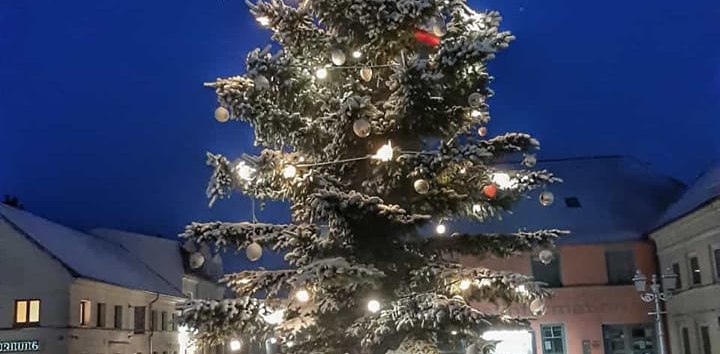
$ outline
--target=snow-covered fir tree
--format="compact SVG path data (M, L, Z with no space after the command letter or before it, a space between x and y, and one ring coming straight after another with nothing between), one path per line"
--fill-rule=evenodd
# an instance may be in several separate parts
M465 341L476 353L488 349L480 335L489 328L527 325L527 319L477 310L471 304L487 302L523 306L542 300L548 293L530 277L501 270L463 267L456 255L508 256L549 246L562 230L520 231L514 234L459 234L443 228L449 220L473 218L482 221L498 217L530 190L557 181L550 172L533 169L538 142L525 133L488 134L490 82L486 64L515 37L499 28L501 18L497 12L476 12L462 0L305 0L288 4L275 0L248 4L258 23L272 31L272 39L283 48L255 50L248 54L246 74L207 83L215 89L219 103L215 116L219 122L245 121L254 128L256 143L264 148L260 155L234 159L208 153L208 163L215 169L207 191L211 203L239 191L255 199L289 201L293 222L282 226L251 221L236 223L214 222L189 224L182 236L195 243L245 252L252 258L258 257L262 247L282 252L289 266L286 270L250 270L225 276L224 281L236 292L236 299L221 301L192 301L183 309L181 321L194 330L196 339L217 342L239 337L259 341L272 337L283 353L344 354L435 353L447 342ZM524 160L510 168L504 162L514 160Z

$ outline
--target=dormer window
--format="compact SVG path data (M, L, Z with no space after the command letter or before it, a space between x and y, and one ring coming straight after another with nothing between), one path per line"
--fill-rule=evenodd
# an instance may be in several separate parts
M565 199L565 203L568 208L579 208L582 206L581 205L578 198L576 197L568 197L566 198Z

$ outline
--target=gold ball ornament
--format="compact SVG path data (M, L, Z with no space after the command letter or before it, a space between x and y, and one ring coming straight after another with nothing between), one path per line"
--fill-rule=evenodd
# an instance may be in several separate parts
M424 194L428 193L429 189L429 184L426 180L422 179L419 179L414 181L413 186L415 190L418 194Z
M483 126L478 128L478 135L482 137L486 136L488 132L488 128Z
M547 206L551 205L554 201L554 195L552 192L548 191L544 191L540 194L539 199L540 205Z
M228 121L230 117L230 113L228 109L222 106L217 108L214 112L214 116L217 121L221 123L224 123Z
M251 261L255 261L259 260L262 256L263 250L261 245L256 242L252 242L246 249L246 257Z
M369 67L364 67L360 69L360 76L365 82L372 80L373 74L373 72L371 68Z
M265 90L269 88L270 84L270 83L267 77L263 75L257 75L254 80L254 85L255 89L261 90Z
M340 49L336 49L331 51L331 60L334 65L339 66L344 64L346 60L346 56L344 52Z
M474 108L479 108L482 104L484 100L483 95L477 92L474 92L468 96L468 105Z
M353 131L355 135L361 138L364 138L370 135L371 129L370 123L365 119L364 118L360 118L360 119L355 120L353 124Z

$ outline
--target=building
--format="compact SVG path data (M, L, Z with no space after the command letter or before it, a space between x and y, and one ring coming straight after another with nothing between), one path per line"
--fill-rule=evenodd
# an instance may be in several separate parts
M504 259L483 259L468 257L462 259L464 264L533 275L538 280L547 283L555 295L547 301L545 314L532 321L532 332L518 331L490 333L488 338L502 340L496 354L656 354L656 338L653 320L647 315L652 308L640 299L631 281L637 268L647 273L656 271L655 251L645 232L655 224L669 204L677 198L684 186L675 180L651 171L647 166L633 159L616 156L540 161L538 167L547 169L564 179L564 183L551 186L547 189L554 194L554 203L545 207L538 202L539 192L533 194L531 199L520 202L510 215L504 215L503 220L484 224L461 224L454 226L463 232L514 232L520 229L531 230L549 228L567 229L572 233L559 241L549 265L539 261L537 253ZM532 316L524 307L509 308L510 314ZM494 308L486 304L476 304L485 309Z
M678 289L666 305L668 329L672 354L709 354L720 353L720 164L699 177L681 198L669 208L650 236L656 242L659 261L662 269L669 269L678 275Z
M221 298L222 292L213 281L222 266L217 259L209 260L210 254L197 249L209 259L198 270L190 271L186 265L190 253L176 241L111 230L96 230L92 233L80 232L54 223L24 211L0 204L0 352L29 351L58 354L175 354L184 352L183 334L179 332L173 320L177 305L189 297L202 296L209 298Z

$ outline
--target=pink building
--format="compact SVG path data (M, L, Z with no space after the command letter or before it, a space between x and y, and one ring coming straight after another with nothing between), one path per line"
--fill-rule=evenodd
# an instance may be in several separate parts
M646 232L657 220L667 205L673 201L684 187L675 180L653 172L644 165L632 159L613 156L542 161L539 166L555 173L565 180L563 184L549 187L556 199L552 205L543 208L537 201L537 192L530 200L521 202L511 215L504 216L502 220L489 224L460 224L454 226L461 232L471 233L494 232L512 232L521 229L531 230L547 228L565 229L572 232L553 249L554 259L548 264L541 263L535 253L507 259L462 258L464 264L529 274L548 284L556 295L546 302L546 313L532 322L532 332L512 334L495 333L501 341L496 354L657 354L656 336L653 319L647 315L652 308L640 300L631 281L637 268L647 273L656 272L656 259L654 247L647 239ZM510 313L531 316L527 308L513 307ZM477 304L484 308L495 305Z

